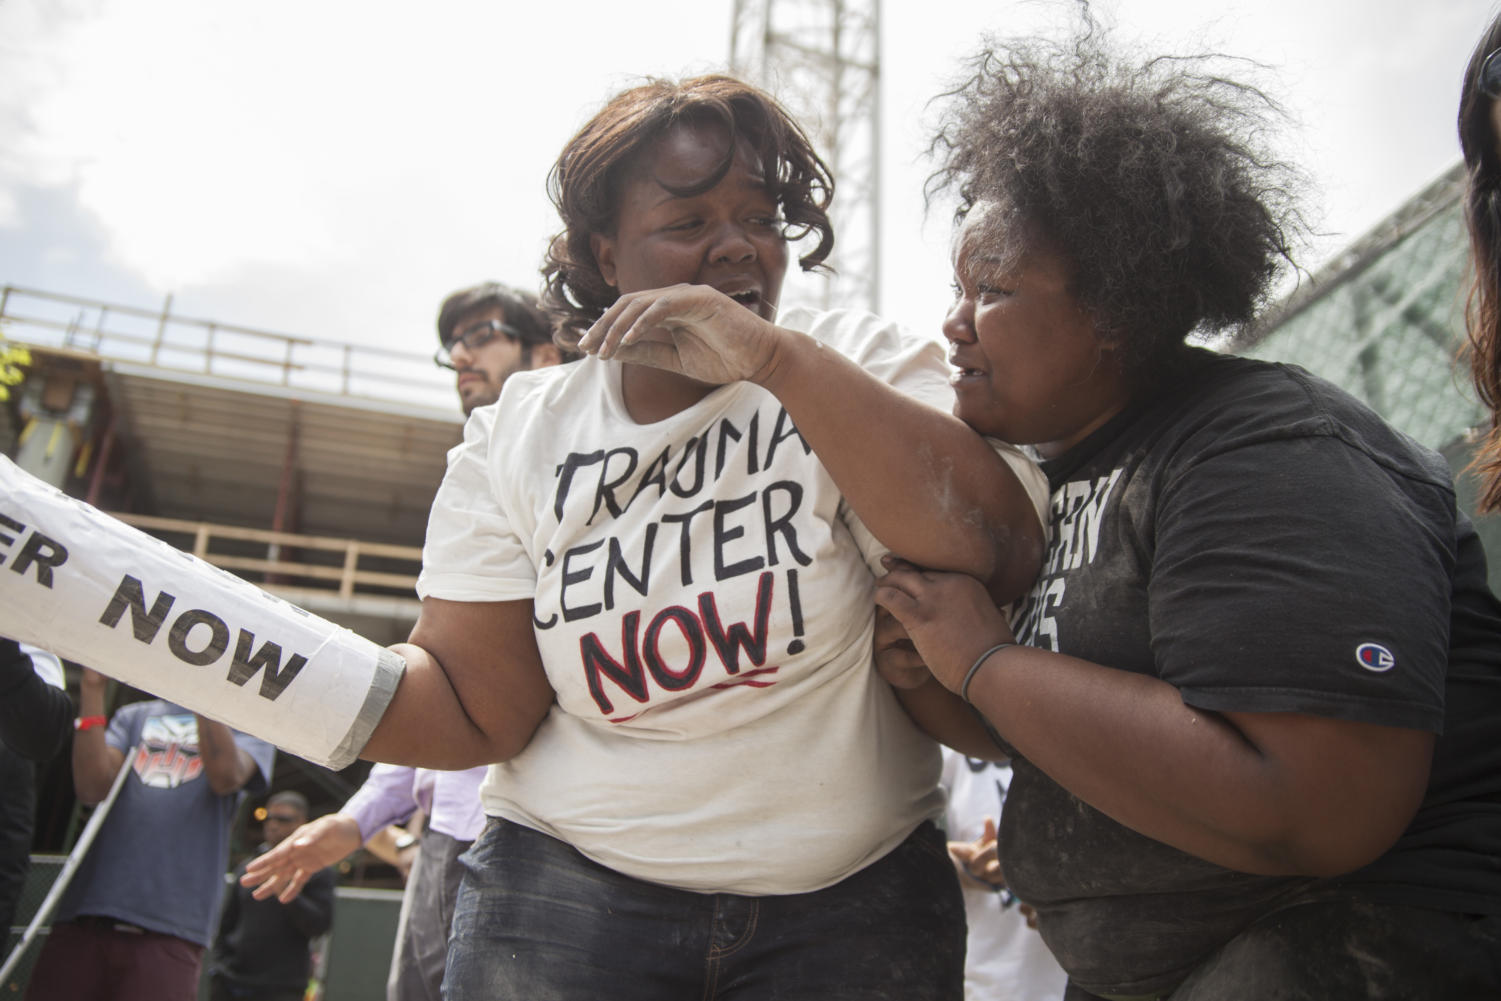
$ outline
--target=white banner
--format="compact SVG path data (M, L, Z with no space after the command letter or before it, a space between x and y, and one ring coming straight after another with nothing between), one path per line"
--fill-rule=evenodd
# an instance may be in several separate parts
M353 763L393 695L405 663L396 654L62 493L0 456L0 634L30 643L268 741L285 750L336 770Z

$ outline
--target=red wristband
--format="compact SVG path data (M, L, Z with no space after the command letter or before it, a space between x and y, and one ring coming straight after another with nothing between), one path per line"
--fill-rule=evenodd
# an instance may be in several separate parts
M77 717L75 721L75 730L82 731L97 727L107 726L108 718L103 715Z

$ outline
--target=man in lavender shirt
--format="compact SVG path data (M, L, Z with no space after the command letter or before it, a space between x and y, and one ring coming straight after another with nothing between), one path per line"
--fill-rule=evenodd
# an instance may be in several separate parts
M339 814L355 820L361 844L390 823L402 821L420 807L427 818L403 897L394 952L387 985L387 1001L439 1001L449 931L462 870L457 860L483 828L484 818L478 791L487 769L483 766L455 773L376 764L361 789L345 805Z
M462 869L457 860L479 833L485 821L478 792L486 767L450 772L376 764L361 787L339 812L315 819L249 865L251 874L273 868L287 875L277 896L285 902L297 897L306 877L350 854L388 825L404 821L421 807L427 817L416 860L406 882L387 990L387 1001L439 1001L449 930ZM437 323L440 346L433 361L455 372L456 385L465 414L496 401L510 373L559 363L566 357L551 341L551 328L532 295L494 283L486 283L452 293L442 305Z

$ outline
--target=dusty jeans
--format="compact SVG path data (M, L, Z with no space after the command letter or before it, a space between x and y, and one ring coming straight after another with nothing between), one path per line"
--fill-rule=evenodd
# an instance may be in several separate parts
M519 825L493 819L463 859L466 868L455 915L444 987L446 1001L476 1001L509 998L539 1001L685 1001L773 999L777 1001L961 1001L966 929L961 895L942 835L926 822L887 856L833 886L809 893L758 897L688 892L633 879L592 862L561 841Z

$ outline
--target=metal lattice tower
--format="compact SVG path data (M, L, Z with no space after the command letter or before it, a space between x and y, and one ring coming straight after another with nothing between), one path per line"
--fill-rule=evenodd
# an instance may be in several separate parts
M837 191L831 210L837 242L829 262L837 273L831 278L802 277L795 265L790 269L782 304L859 307L879 313L880 223L880 77L879 0L735 0L730 58L732 72L774 94L804 127L834 176Z

